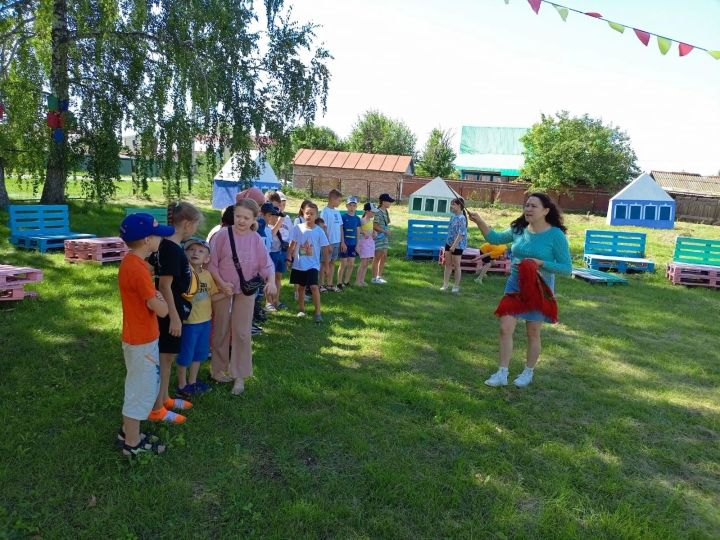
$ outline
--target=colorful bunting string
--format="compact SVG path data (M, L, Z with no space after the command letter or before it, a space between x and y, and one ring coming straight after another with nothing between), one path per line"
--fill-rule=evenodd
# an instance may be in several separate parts
M716 59L720 59L720 49L716 50L710 50L694 45L692 45L647 31L631 27L638 38L646 47L648 45L652 36L656 37L659 50L665 56L672 46L673 42L678 43L678 48L679 56L685 56L695 49L703 51L707 53L712 57ZM608 23L609 27L622 34L629 26L604 18L599 12L585 12L546 0L527 0L534 12L538 15L542 4L545 3L553 6L556 10L563 21L566 21L570 12L572 12L602 20ZM509 4L509 0L504 0L505 4Z

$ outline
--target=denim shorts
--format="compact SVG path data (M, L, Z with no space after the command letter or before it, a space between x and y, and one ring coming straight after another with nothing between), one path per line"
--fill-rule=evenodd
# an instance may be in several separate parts
M177 364L184 367L189 367L193 361L204 361L208 359L210 347L211 321L197 323L187 323L183 324L180 342L180 350L176 358Z
M286 270L286 262L287 252L281 251L275 252L270 252L270 257L274 265L275 269L275 273L284 273Z
M339 259L340 253L340 243L329 244L330 251L329 249L329 258L323 254L322 259L323 262L328 261L326 260L335 261Z

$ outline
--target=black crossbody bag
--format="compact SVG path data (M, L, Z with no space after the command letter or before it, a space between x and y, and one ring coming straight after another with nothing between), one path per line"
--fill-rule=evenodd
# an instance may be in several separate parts
M248 281L244 277L240 263L238 258L232 230L232 225L228 229L233 262L240 280L240 286L242 293L246 296L254 296L260 288L264 286L265 283L263 279L259 274Z

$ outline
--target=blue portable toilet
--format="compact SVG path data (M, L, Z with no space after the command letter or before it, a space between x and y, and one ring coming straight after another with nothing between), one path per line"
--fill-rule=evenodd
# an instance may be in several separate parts
M670 229L674 228L676 204L673 198L647 173L643 173L610 199L607 217L607 223L616 226L634 226L663 229Z
M232 156L223 166L213 180L212 208L222 209L231 204L235 204L237 193L250 187L257 187L264 192L270 190L279 190L281 185L269 162L256 151L252 151L250 155L257 165L260 171L258 175L246 182L240 177L240 172L236 162L236 156Z

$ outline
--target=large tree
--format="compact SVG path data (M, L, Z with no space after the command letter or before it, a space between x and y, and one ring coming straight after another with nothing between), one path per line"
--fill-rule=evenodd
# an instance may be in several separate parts
M349 151L360 152L403 155L415 155L416 136L403 121L390 118L377 111L372 110L366 112L359 118L347 140L347 146Z
M61 139L48 140L47 173L41 201L48 203L63 201L68 169L74 156L84 155L91 182L85 183L87 196L101 201L112 195L118 174L122 131L131 130L138 134L136 146L132 149L138 158L140 190L146 187L146 175L158 166L169 190L178 194L182 179L192 180L194 141L200 136L206 144L208 160L212 161L226 149L239 154L243 177L256 172L249 151L258 146L263 152L268 142L280 136L297 120L312 121L319 105L324 109L329 78L327 50L314 44L314 25L296 23L282 0L266 0L261 4L246 0L60 0L12 0L0 9L0 27L9 26L10 30L0 35L0 48L15 42L29 48L42 67L43 82L34 92L47 91L62 101L68 99L78 125ZM24 62L23 56L10 52L8 67Z
M532 126L521 140L525 147L525 162L521 172L521 178L530 181L536 189L564 191L574 187L599 187L611 189L623 185L632 177L639 173L636 161L636 156L631 146L629 137L617 127L603 124L601 120L592 118L587 115L572 118L567 111L562 111L553 116L542 115L540 122Z
M345 150L345 144L331 128L310 124L306 124L292 129L288 135L274 142L268 150L268 158L277 175L283 178L289 178L292 170L292 160L299 148L331 150Z
M453 136L450 130L443 130L439 128L434 128L431 132L424 148L418 159L418 163L416 167L416 174L420 176L424 176L448 178L456 178L460 176L453 165L456 155L452 147L452 140Z

